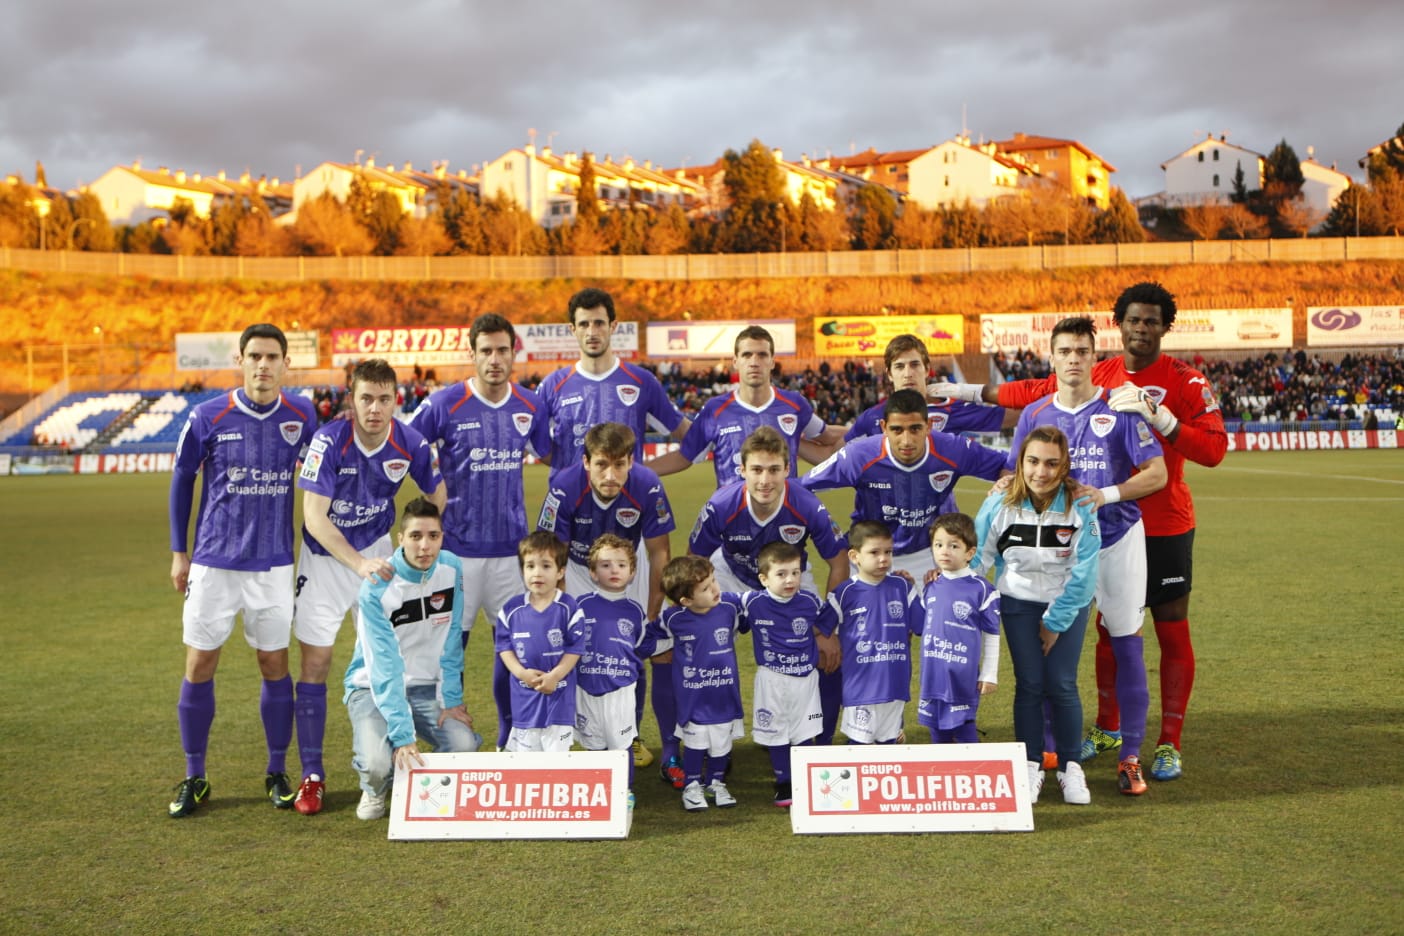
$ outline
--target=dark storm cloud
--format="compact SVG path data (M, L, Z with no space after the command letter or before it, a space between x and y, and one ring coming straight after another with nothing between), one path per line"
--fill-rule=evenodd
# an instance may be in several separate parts
M151 0L98 5L52 0L11 11L0 42L0 169L31 175L34 158L45 161L51 183L68 187L134 158L195 172L243 171L288 177L327 159L350 162L358 149L385 162L448 160L463 169L526 142L533 126L539 143L672 165L705 163L757 137L793 156L935 145L965 126L974 137L1005 138L1017 131L1077 138L1117 166L1115 181L1135 196L1160 189L1160 164L1211 132L1264 154L1284 136L1303 158L1312 144L1319 160L1355 172L1355 160L1404 121L1404 72L1398 53L1404 5L1380 2L1244 4L1103 2L1056 7L1020 0L996 5L901 2L875 6L771 0L690 5L680 9L644 2L494 4L443 2L180 4Z

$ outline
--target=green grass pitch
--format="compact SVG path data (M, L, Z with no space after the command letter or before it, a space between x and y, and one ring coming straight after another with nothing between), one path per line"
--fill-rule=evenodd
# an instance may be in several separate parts
M651 770L640 772L633 836L626 842L389 843L384 824L356 821L349 724L333 690L326 746L330 782L326 811L313 819L273 810L262 796L263 742L257 714L258 670L240 635L228 643L217 681L219 707L208 760L213 800L187 821L168 820L164 806L183 769L174 710L182 663L179 598L168 582L165 476L0 478L4 586L0 627L0 738L10 759L0 800L0 931L137 933L380 932L760 933L877 932L1399 932L1404 884L1404 698L1404 531L1404 451L1234 454L1215 470L1189 466L1199 515L1192 621L1199 673L1185 729L1185 777L1136 799L1116 795L1113 762L1090 763L1091 807L1065 807L1053 785L1036 810L1033 834L796 837L770 799L767 759L748 739L737 744L732 786L740 808L690 816ZM485 631L470 645L470 706L486 736L493 728ZM669 482L680 524L675 552L710 485L711 470L699 467ZM1012 673L1006 657L999 690L983 706L980 722L990 740L1011 740ZM1147 636L1153 695L1150 734L1158 730L1158 650ZM1083 694L1090 718L1095 703L1090 646L1084 653ZM353 641L350 626L341 631L333 674L343 671ZM985 486L966 482L960 501L973 514ZM539 504L545 471L529 471L528 505ZM656 751L657 731L649 712L643 735ZM846 519L843 495L827 502Z

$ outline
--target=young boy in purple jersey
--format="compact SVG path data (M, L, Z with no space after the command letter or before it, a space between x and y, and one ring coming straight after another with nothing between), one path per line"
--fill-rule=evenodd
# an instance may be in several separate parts
M291 808L295 796L286 773L286 753L293 736L293 686L287 665L293 606L293 486L298 464L317 424L310 401L282 393L281 382L288 366L286 337L271 323L246 327L239 338L239 360L244 384L238 389L194 407L177 443L169 500L172 584L184 596L183 633L186 655L178 706L179 729L186 760L186 778L177 785L167 813L174 819L189 815L210 796L205 759L215 708L214 678L223 645L232 634L235 617L242 613L245 638L254 649L263 680L260 708L268 749L265 792L277 808ZM189 528L197 473L203 477L193 556L189 551Z
M979 544L972 518L962 513L946 513L935 519L930 530L931 553L939 573L923 590L924 621L921 629L920 688L917 720L930 730L933 743L977 743L976 715L980 697L996 690L999 656L999 594L986 578L975 573L969 566Z
M678 715L676 732L681 739L686 780L682 795L682 807L689 812L707 810L710 796L718 807L727 808L737 803L723 781L733 741L744 736L743 714L734 637L743 627L740 595L720 590L712 564L693 555L671 559L663 574L664 592L673 603L652 626L659 648L671 647L674 651L673 683ZM704 789L704 757L707 781Z
M848 533L849 555L858 575L839 584L828 598L835 616L819 626L838 633L842 650L841 664L843 715L841 729L851 744L894 744L902 733L903 710L910 697L911 668L909 651L911 634L921 632L922 606L908 580L891 572L893 541L891 532L879 521L860 521Z
M469 332L475 367L474 377L448 386L430 395L412 417L411 425L435 445L448 496L445 518L445 546L461 558L466 569L462 641L465 646L480 610L490 626L495 626L500 609L515 594L520 577L516 548L528 531L522 470L527 455L545 456L549 451L549 422L541 398L511 381L517 335L510 321L491 312L475 318ZM494 652L494 698L498 711L499 735L496 747L504 747L510 727L509 675Z
M927 400L931 431L955 434L967 433L998 433L1007 423L1012 425L1014 416L998 406L981 404L948 397L927 397L930 368L929 352L924 341L916 336L904 333L895 337L889 343L884 354L885 370L893 391L911 390L919 393ZM844 442L882 433L882 421L887 417L882 402L861 413L844 435Z
M596 589L577 598L577 611L571 625L583 633L580 662L577 667L575 738L584 750L630 750L637 735L637 712L635 706L635 690L642 664L638 651L645 644L646 620L642 606L626 594L637 570L637 550L627 539L605 532L592 544L586 561ZM629 760L629 784L633 785L635 767L632 756Z
M439 752L476 752L482 741L462 700L463 651L458 618L462 608L462 566L453 554L442 550L442 523L437 505L418 497L406 504L398 538L400 546L391 558L392 576L388 581L373 573L360 583L356 614L356 648L344 679L344 700L352 726L354 763L363 792L355 815L366 822L381 818L395 768L407 769L421 762L415 736L424 738Z
M830 570L825 590L821 594L806 563L801 563L805 589L823 595L849 576L848 556L842 535L819 498L789 478L789 450L782 436L774 428L763 426L755 430L742 445L742 483L724 486L712 495L702 509L689 538L689 553L711 559L723 590L740 592L761 587L756 564L760 550L769 543L783 540L803 550L811 540ZM820 688L825 717L819 744L829 744L837 723L841 692L837 642L826 637L820 640Z
M576 692L569 676L580 660L584 641L575 601L560 591L566 557L566 545L549 532L539 530L523 538L517 551L526 592L510 600L499 613L496 635L497 653L511 675L510 692L512 726L504 751L568 752L573 741L576 716Z
M827 604L810 591L801 591L801 552L795 545L774 541L763 548L758 557L758 573L764 589L748 592L741 598L745 619L753 635L753 649L757 666L754 684L752 727L753 740L768 749L775 778L775 806L784 808L792 805L791 746L809 744L821 733L823 716L818 682L816 629L833 614Z
M394 417L398 384L394 369L383 359L369 359L354 366L350 381L351 419L336 419L315 432L297 482L303 493L303 548L297 568L294 629L300 648L300 672L295 695L295 718L303 778L294 801L295 810L308 816L320 812L325 790L322 749L326 720L326 683L337 633L345 614L354 607L361 582L378 578L389 581L393 575L390 530L394 523L395 496L408 475L436 508L443 508L447 494L427 441L416 430L399 425Z
M1051 359L1058 390L1024 409L1016 426L1008 467L1013 471L1021 442L1032 428L1043 425L1057 426L1068 439L1071 477L1077 482L1079 499L1097 509L1101 546L1095 598L1100 619L1109 633L1118 669L1114 690L1123 715L1121 760L1118 766L1118 786L1126 795L1141 795L1147 790L1138 756L1150 703L1141 632L1145 602L1146 562L1144 526L1135 500L1161 490L1168 478L1161 445L1140 414L1116 412L1108 403L1108 392L1094 383L1091 376L1095 358L1095 328L1090 317L1067 317L1054 326L1050 341ZM1093 756L1085 750L1096 738L1095 732L1080 756L1084 761Z
M884 404L881 435L857 438L799 480L810 492L850 486L856 492L852 521L878 520L894 532L894 568L909 573L918 584L933 567L928 531L932 518L956 510L955 491L957 480L966 475L995 481L1005 471L1005 454L962 438L930 430L926 401L916 390L895 391Z
M566 565L565 592L578 598L595 588L586 564L592 543L602 534L615 533L631 543L644 573L633 576L628 595L645 608L650 620L662 610L661 571L671 557L669 535L675 529L671 505L658 475L635 461L636 439L634 432L622 423L605 423L592 427L585 435L584 463L566 468L556 475L542 505L538 527L553 532L569 545L570 557ZM653 706L662 739L663 774L677 784L682 779L677 740L671 734L677 718L671 700L670 655L654 658ZM636 684L636 721L641 724L648 678L641 672ZM636 736L634 747L635 766L648 766L652 757Z
M574 294L568 302L567 317L582 354L578 362L549 374L538 387L551 423L551 478L582 460L583 437L591 426L604 422L620 422L630 427L636 435L635 457L642 458L644 436L650 427L680 440L691 424L671 402L655 375L642 368L620 361L610 345L617 325L614 302L609 293L597 288L587 288Z
M740 448L747 437L761 425L777 429L789 446L790 475L795 476L802 443L811 439L815 447L805 449L806 456L815 451L827 452L842 439L842 427L828 426L814 412L808 400L800 394L772 386L774 366L774 339L763 326L753 325L742 330L734 341L734 365L740 381L732 392L709 398L677 449L654 458L648 465L661 476L681 471L711 454L718 488L741 478Z

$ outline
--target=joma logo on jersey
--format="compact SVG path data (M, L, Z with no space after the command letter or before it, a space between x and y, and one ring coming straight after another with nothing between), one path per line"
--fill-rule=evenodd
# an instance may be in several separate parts
M628 507L626 508L621 508L615 512L615 517L620 526L630 528L636 524L641 516L641 512L637 508Z
M779 534L784 541L792 545L798 544L804 537L806 530L805 526L794 524L784 524L778 527Z
M1089 424L1094 434L1100 438L1104 438L1108 436L1115 426L1117 420L1111 414L1099 413L1091 416L1089 420Z
M521 436L525 436L528 434L532 423L532 418L531 414L525 413L514 413L512 417L514 426Z
M631 406L639 400L640 392L638 386L626 385L618 385L616 388L616 393L620 401L627 406Z
M237 432L228 432L226 433L219 433L216 437L215 441L217 442L242 441L243 437L241 433Z
M279 429L285 441L291 444L295 444L300 440L303 430L303 424L299 421L286 421L279 424Z
M777 419L778 425L782 433L786 435L794 435L798 427L798 417L793 414L782 414Z
M944 491L950 484L954 473L951 471L943 471L931 474L928 477L932 489L936 491Z
M390 481L394 483L399 483L405 476L410 466L410 461L403 459L390 459L382 463L382 467L385 474Z

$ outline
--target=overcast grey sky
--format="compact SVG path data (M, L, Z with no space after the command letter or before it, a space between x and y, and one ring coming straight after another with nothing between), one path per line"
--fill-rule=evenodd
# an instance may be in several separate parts
M289 178L325 160L352 161L358 148L384 161L469 168L527 142L529 126L558 150L588 150L670 166L705 163L756 138L797 156L934 146L966 126L972 136L999 139L1021 132L1079 139L1118 169L1112 179L1134 197L1163 189L1160 164L1211 132L1263 154L1285 137L1303 159L1312 145L1319 161L1360 177L1355 161L1404 122L1404 1L1321 0L1042 3L1025 0L979 3L903 0L874 4L753 0L673 4L632 0L573 3L538 0L491 4L437 0L204 3L136 0L107 4L61 0L6 0L0 43L0 170L33 179L35 159L44 161L50 185L69 189L131 159L208 174L223 170Z

